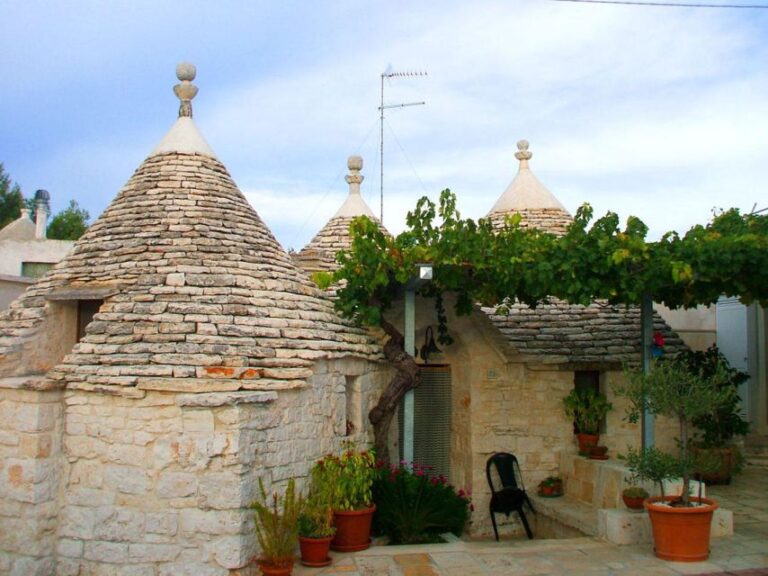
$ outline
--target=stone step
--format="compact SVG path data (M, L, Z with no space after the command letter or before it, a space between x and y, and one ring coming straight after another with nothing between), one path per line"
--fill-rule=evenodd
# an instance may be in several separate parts
M561 525L575 530L584 535L595 537L598 533L598 510L592 506L567 496L556 498L545 498L534 494L530 496L536 510L537 515L542 515Z
M761 456L753 455L745 455L745 465L750 467L763 468L768 468L768 455L759 455Z

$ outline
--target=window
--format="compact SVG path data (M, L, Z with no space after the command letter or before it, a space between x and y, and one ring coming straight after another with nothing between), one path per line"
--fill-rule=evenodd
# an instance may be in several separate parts
M413 459L417 464L433 467L432 475L450 477L451 422L452 404L452 387L450 366L420 366L420 384L414 391ZM400 457L403 458L405 435L403 402L399 406L400 450Z
M45 262L22 262L21 275L26 277L35 278L40 278L51 269L53 268L54 264Z

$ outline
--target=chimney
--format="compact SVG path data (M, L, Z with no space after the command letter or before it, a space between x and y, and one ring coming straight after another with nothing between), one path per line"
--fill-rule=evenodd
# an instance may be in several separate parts
M47 221L50 209L49 204L50 195L47 191L42 189L36 191L35 196L35 239L46 239L46 231Z

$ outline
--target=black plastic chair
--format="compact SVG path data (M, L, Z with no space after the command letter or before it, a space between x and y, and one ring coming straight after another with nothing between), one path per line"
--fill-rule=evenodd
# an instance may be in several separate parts
M518 460L513 454L501 452L491 455L486 464L486 473L491 493L489 509L497 542L499 538L495 513L503 513L508 516L511 512L516 511L519 515L529 539L534 537L523 509L526 504L535 515L536 512L526 492L523 483ZM494 483L493 472L494 468L499 481Z

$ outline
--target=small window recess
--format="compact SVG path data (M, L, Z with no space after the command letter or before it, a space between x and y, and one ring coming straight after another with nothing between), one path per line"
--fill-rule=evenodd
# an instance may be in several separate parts
M86 327L93 319L95 315L99 310L104 301L102 300L79 300L77 303L77 332L76 334L78 343L85 335Z
M356 376L345 376L346 416L345 436L353 436L358 433L362 432L362 395L360 378Z
M574 387L577 391L586 390L592 390L596 393L600 393L603 392L604 382L603 374L599 371L593 370L574 371ZM604 417L600 424L599 430L600 434L606 434L606 422ZM575 424L574 425L574 431L576 431Z

